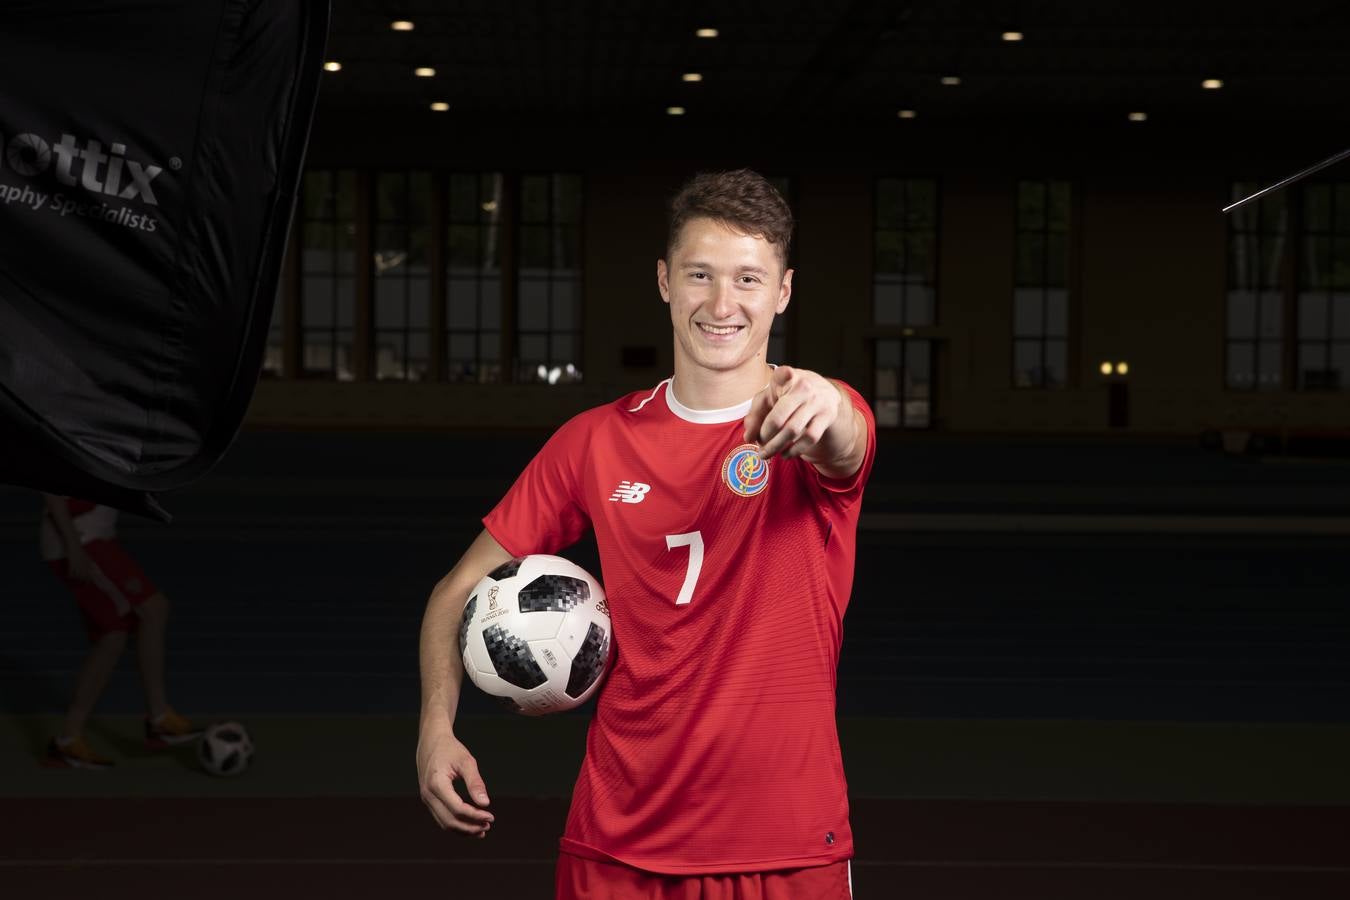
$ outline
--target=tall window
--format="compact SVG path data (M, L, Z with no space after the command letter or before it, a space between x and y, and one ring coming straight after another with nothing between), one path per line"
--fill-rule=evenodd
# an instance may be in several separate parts
M1272 192L1260 200L1233 211L1229 216L1227 313L1226 320L1226 383L1229 388L1248 390L1278 390L1283 384L1284 300L1285 295L1287 239L1289 233L1288 192ZM1255 183L1235 183L1232 190L1234 200L1250 195L1259 188Z
M430 368L431 301L430 252L432 240L432 189L430 172L380 172L375 179L373 274L375 374L378 379L410 380L417 381L427 378Z
M445 329L446 380L461 382L501 382L502 276L501 218L504 210L503 179L500 173L453 173L448 178Z
M356 175L352 170L316 170L305 173L303 184L303 202L300 313L303 373L309 375L323 375L340 380L353 380L354 374L352 364L356 302L355 250L356 222Z
M874 398L875 402L874 412L879 426L898 426L908 428L928 428L931 423L932 365L931 342L925 339L910 338L906 339L879 339L876 343Z
M1020 388L1058 388L1066 385L1069 317L1069 276L1070 184L1065 180L1020 180L1017 189L1016 240L1016 265L1013 302L1013 386Z
M937 197L936 183L930 179L882 178L876 184L876 224L874 240L874 322L879 325L926 326L936 324L936 243Z
M552 384L581 382L582 182L580 175L561 173L504 174L500 172L356 171L311 170L304 175L300 246L298 308L277 309L269 336L266 371L280 374L285 365L287 329L295 322L301 350L300 374L318 377L417 381L434 378L460 383L541 382Z
M1350 389L1350 182L1308 184L1303 188L1302 199L1301 265L1298 274L1297 376L1299 389Z
M525 174L520 181L517 282L516 353L516 381L580 382L581 198L580 177L573 174Z
M912 329L937 324L936 291L938 195L936 180L918 178L880 178L875 185L873 324L878 337L874 344L874 398L878 426L924 428L931 426L934 370L932 340L911 336Z

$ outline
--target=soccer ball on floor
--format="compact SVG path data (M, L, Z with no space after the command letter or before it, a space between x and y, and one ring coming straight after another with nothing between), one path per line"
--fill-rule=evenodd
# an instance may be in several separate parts
M254 745L245 728L237 722L225 722L210 725L199 740L197 748L199 762L204 770L213 776L235 776L247 769L254 753Z
M484 692L503 699L508 707L530 716L558 712L578 707L594 693L607 670L611 656L611 625L603 586L584 569L559 556L531 555L510 560L484 577L472 591L464 609L459 635L460 648L467 675Z

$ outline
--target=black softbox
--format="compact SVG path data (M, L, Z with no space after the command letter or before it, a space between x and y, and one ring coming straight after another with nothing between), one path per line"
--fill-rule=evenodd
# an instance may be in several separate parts
M0 0L0 480L165 517L153 495L194 481L220 458L238 430L258 377L320 78L329 13L327 0Z

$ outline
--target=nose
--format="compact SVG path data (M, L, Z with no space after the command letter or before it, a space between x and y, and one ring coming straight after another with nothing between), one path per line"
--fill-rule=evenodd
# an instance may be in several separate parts
M719 320L731 317L735 312L735 305L733 297L733 288L730 282L723 280L718 283L711 308L712 315Z

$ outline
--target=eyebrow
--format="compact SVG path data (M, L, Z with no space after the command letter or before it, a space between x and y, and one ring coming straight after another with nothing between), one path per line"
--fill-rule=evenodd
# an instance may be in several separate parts
M739 273L752 273L767 276L769 271L757 266L742 265L735 270ZM680 268L684 270L692 269L696 268L709 269L714 267L711 263L695 260L684 263Z

